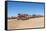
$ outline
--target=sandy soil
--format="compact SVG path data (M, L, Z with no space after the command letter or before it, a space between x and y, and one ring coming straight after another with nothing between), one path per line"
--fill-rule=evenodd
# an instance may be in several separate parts
M33 28L44 27L44 17L41 17L37 18L32 18L28 20L22 20L12 19L8 21L8 29L18 29L29 28Z

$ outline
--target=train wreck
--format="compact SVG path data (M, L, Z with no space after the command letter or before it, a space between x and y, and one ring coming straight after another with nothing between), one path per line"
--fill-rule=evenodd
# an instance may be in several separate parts
M13 19L22 20L26 20L31 18L40 17L44 17L40 15L34 15L22 14L18 14L17 17L13 17L12 15L12 17L8 17L8 19Z

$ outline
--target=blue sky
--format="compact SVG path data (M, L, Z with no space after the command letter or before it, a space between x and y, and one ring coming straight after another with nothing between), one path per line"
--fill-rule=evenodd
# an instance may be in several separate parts
M31 3L21 2L8 2L8 6L7 4L8 8L8 16L15 16L20 13L21 14L30 14L28 15L37 14L44 15L44 3L39 4L35 3Z

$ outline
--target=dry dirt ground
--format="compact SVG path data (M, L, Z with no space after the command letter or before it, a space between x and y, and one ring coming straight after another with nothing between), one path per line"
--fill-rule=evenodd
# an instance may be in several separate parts
M37 18L32 18L28 20L20 20L14 19L8 20L8 29L18 29L29 28L33 28L44 27L44 17L41 17Z

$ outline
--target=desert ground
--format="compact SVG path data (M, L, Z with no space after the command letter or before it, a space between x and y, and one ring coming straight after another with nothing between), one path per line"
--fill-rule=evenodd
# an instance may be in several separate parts
M29 28L33 28L44 27L44 17L40 17L36 18L31 18L28 20L22 20L12 19L8 20L8 29L18 29Z

